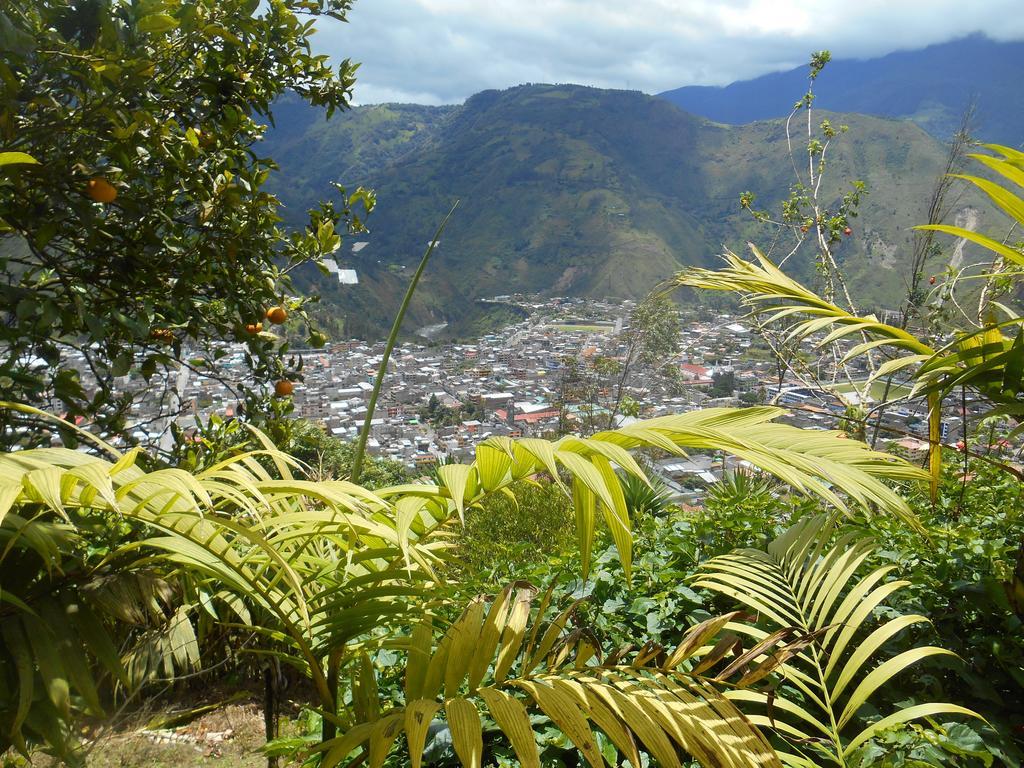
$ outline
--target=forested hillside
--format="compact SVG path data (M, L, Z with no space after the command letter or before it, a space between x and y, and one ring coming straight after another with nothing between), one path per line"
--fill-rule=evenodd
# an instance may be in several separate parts
M374 187L380 203L358 253L348 243L341 262L359 272L359 286L339 286L333 276L315 276L326 307L338 306L351 333L379 335L406 279L440 219L456 199L462 201L433 260L413 308L413 321L420 324L457 320L473 310L473 299L520 290L575 295L641 296L681 265L710 265L724 246L741 250L749 238L769 247L772 231L756 223L738 202L744 190L756 193L759 206L771 208L788 195L794 180L783 121L763 121L744 126L721 125L686 113L663 100L633 92L570 86L531 85L477 94L460 107L382 105L359 107L327 121L308 107L285 103L265 147L282 165L274 186L296 222L333 181ZM929 194L946 158L944 146L911 122L816 112L816 118L850 126L831 148L823 197L836 201L859 178L869 189L852 233L838 253L868 299L882 305L895 301L903 289L899 277L911 236L909 226L925 219ZM794 145L800 152L808 139L795 128Z

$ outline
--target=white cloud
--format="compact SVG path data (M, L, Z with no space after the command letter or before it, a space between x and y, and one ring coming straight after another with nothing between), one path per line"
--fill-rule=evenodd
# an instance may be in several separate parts
M846 0L635 0L617 5L588 0L358 0L347 24L319 21L318 51L362 62L356 90L357 102L406 101L425 103L456 103L485 88L503 88L525 82L569 82L616 88L632 88L652 93L689 84L722 84L802 64L813 50L829 48L835 58L863 58L948 40L981 31L998 40L1024 40L1024 14L1020 13L1020 0Z

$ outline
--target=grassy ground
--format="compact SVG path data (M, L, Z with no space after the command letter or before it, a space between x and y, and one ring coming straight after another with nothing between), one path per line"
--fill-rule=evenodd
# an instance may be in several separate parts
M114 732L98 740L87 761L89 768L179 768L183 766L217 765L223 768L265 768L267 758L258 750L265 742L261 709L255 701L227 706L180 728L146 732L141 722Z
M885 394L885 381L877 380L871 384L869 391L870 396L877 402L881 401ZM888 398L891 400L907 396L911 391L910 387L894 384L889 388ZM836 385L835 389L841 393L848 393L855 389L854 385L850 383L841 383ZM856 384L857 388L862 388L865 382L861 381Z
M217 766L221 768L266 768L268 759L260 750L265 743L264 724L260 698L254 694L221 707L178 727L160 727L160 722L177 715L183 708L198 706L196 701L178 702L159 701L121 718L115 725L103 724L94 731L94 740L86 758L86 768L183 768L187 766ZM297 720L301 710L296 704L284 708L280 723L281 736L302 736L301 721ZM55 768L62 763L40 755L33 757L32 768ZM218 695L213 701L223 701L226 697ZM283 768L289 763L282 759L279 765Z

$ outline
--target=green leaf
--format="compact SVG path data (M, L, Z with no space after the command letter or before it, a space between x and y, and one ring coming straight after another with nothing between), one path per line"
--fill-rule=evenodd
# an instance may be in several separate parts
M0 152L0 167L9 165L26 164L38 164L37 160L27 153L14 151Z
M153 13L145 16L139 20L137 27L140 32L146 34L159 34L168 32L177 28L180 23L173 17L164 13Z
M991 238L968 229L947 225L920 225L914 229L938 231L957 237L966 239L994 252L1013 263L1024 265L1024 254Z
M863 730L849 742L844 750L844 755L848 756L858 747L878 733L895 725L917 719L933 717L942 714L955 714L984 720L980 715L966 708L957 705L942 703L926 703L907 707L891 715L880 719Z
M813 737L834 762L842 763L840 756L848 747L843 732L872 696L907 667L930 657L954 654L931 646L912 648L878 663L874 659L900 631L927 620L919 615L900 616L881 623L863 638L864 626L873 623L884 600L908 584L900 581L882 582L893 568L876 568L861 578L857 573L872 551L870 541L848 534L834 537L834 527L825 515L801 519L768 546L768 552L741 550L709 560L699 568L697 584L732 597L759 613L759 627L730 622L724 626L755 640L756 644L729 662L717 676L740 689L730 691L728 697L748 709L755 724L774 730L780 737L801 742ZM770 693L742 688L769 672L787 683ZM694 671L718 665L727 636L705 655ZM914 708L909 709L905 719L914 719ZM853 692L846 696L847 689L855 684Z

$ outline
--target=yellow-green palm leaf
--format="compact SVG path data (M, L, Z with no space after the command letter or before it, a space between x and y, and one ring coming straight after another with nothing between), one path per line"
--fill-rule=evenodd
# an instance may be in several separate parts
M444 467L438 484L409 484L372 492L344 481L310 482L296 475L297 462L273 448L261 434L262 448L235 456L195 475L173 468L144 471L138 464L138 450L105 458L65 449L40 449L0 455L0 535L16 538L18 551L32 552L37 572L55 571L81 535L76 523L84 513L128 521L143 532L112 555L129 566L135 561L202 582L231 602L225 621L261 635L267 651L309 675L324 710L331 711L336 698L332 683L334 671L355 648L408 616L411 602L448 550L452 521L492 493L505 491L516 481L541 472L566 485L576 501L580 550L588 557L597 514L602 513L616 543L628 578L632 540L631 524L618 473L643 474L629 452L642 447L680 453L687 448L727 451L771 472L802 493L814 495L844 510L850 503L879 508L912 519L907 506L886 482L918 479L920 473L906 463L834 433L808 433L773 421L785 412L778 408L710 409L647 421L587 438L565 437L558 441L495 439L480 445L473 464ZM11 611L31 611L26 598L7 587L0 597ZM25 674L37 674L40 661L54 656L44 648L26 656ZM53 706L63 707L67 697L61 682L50 682ZM24 703L13 703L11 723L25 723ZM179 620L166 629L180 638L187 629ZM158 635L149 648L175 648Z
M834 536L834 526L823 515L805 519L789 529L765 551L747 549L711 559L701 567L694 584L731 597L759 615L760 626L731 622L724 627L737 635L747 636L755 645L745 658L718 673L724 679L740 673L739 684L747 687L771 672L779 676L783 684L771 693L744 687L725 694L749 713L753 723L771 729L794 746L794 754L783 755L792 765L845 764L845 758L880 729L903 722L940 713L978 716L959 706L941 703L905 708L867 726L858 717L860 709L900 671L927 658L953 654L941 648L921 645L887 657L885 645L909 627L928 624L928 619L916 614L878 621L872 612L908 582L887 580L891 566L861 572L873 549L871 541L851 535Z
M544 622L548 594L530 621L536 589L520 582L507 587L488 604L482 597L473 600L435 648L431 626L423 624L409 637L405 684L406 705L383 713L373 712L336 739L322 745L324 768L366 762L369 768L381 767L396 739L404 732L413 768L421 766L427 728L443 716L451 733L454 750L464 765L480 767L483 753L483 717L493 721L513 748L521 765L537 768L541 765L529 712L542 712L567 736L589 766L600 768L605 764L594 731L600 731L614 745L621 758L636 768L643 764L639 754L645 751L658 766L682 766L682 756L689 755L705 766L781 766L768 741L734 705L705 680L674 667L656 668L642 652L631 664L621 660L600 664L593 636L570 623L576 603ZM673 662L684 661L699 643L683 645ZM372 676L372 670L364 665L360 674Z

